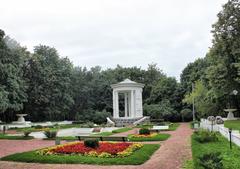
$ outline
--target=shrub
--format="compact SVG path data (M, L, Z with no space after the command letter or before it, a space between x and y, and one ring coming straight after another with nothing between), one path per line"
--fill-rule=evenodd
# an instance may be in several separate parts
M28 137L31 132L30 130L25 130L23 131L24 137Z
M88 139L90 140L85 140L84 143L85 146L88 147L95 148L99 147L99 141L95 139Z
M82 127L91 128L95 127L94 126L94 123L92 122L88 122L84 124L83 123Z
M38 129L42 129L44 127L40 125L37 125L33 128Z
M182 110L180 111L182 112L180 112L182 116L182 121L191 121L192 119L192 110L187 108Z
M217 133L215 132L211 132L203 130L199 130L201 131L196 131L195 134L194 139L199 142L201 143L210 142L218 141Z
M200 157L199 158L199 162L200 166L201 166L205 169L223 169L223 166L221 154L220 152L213 152L205 154Z
M139 134L146 135L150 134L150 130L146 128L142 128L139 130Z
M79 120L77 121L73 121L72 124L83 124L85 122L83 121Z
M44 131L45 136L48 138L56 138L57 134L57 131L55 130L46 130L48 131Z

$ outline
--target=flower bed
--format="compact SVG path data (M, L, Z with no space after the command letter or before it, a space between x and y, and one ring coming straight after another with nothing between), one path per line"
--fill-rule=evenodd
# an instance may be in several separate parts
M98 148L94 148L86 147L83 142L72 142L74 143L63 144L65 145L60 145L48 148L42 149L36 152L39 154L44 155L58 154L61 155L67 154L72 155L70 154L76 155L76 154L85 156L96 157L106 158L117 157L125 157L130 155L135 151L141 148L144 145L137 143L122 143L104 142L100 142L99 146Z
M143 141L162 141L167 140L170 136L170 134L163 133L157 134L158 133L154 133L150 134L145 134L147 135L141 134L137 134L129 135L128 137L130 141L138 141L136 142Z
M152 138L158 135L156 134L158 133L153 133L151 134L136 134L132 135L132 137L139 138Z

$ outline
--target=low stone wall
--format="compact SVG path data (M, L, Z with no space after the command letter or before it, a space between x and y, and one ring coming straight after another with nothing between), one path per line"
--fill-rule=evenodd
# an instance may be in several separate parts
M211 122L205 119L201 119L200 125L200 129L201 128L211 131L216 131L220 133L222 134L220 135L222 135L229 140L230 138L229 133L229 129L224 127L224 125L222 124L220 125L216 124L212 125ZM239 146L240 146L240 134L238 130L232 130L232 142Z

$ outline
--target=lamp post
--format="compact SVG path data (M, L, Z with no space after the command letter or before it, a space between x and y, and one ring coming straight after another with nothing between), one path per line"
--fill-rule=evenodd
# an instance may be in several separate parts
M192 103L193 101L192 107L193 117L193 121L195 121L195 101L193 96L192 100L193 98ZM194 90L194 83L192 83L192 93Z
M230 145L230 149L232 149L232 136L231 132L232 134L232 129L230 127L229 132L229 139Z

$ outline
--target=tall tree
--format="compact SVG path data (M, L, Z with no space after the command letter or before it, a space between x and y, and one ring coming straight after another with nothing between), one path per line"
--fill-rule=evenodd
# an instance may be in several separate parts
M25 105L25 111L30 114L33 120L39 119L44 120L48 119L50 120L55 119L59 119L58 120L67 118L68 112L73 102L71 94L71 83L72 65L67 58L60 58L56 50L56 49L46 46L42 45L35 47L34 52L28 63L28 68L26 71L25 75L28 80L29 87L27 92L28 96L28 101Z
M7 46L4 40L4 35L5 35L4 31L0 30L0 84L0 112L5 114L5 118L4 120L8 121L13 120L14 116L13 116L15 112L20 112L23 108L23 103L27 101L27 97L25 92L26 88L26 85L24 80L23 79L23 72L22 68L24 65L24 59L22 55L17 50L11 49Z
M209 56L210 66L207 71L209 82L211 89L217 99L223 99L224 97L224 102L227 104L232 97L230 96L233 90L237 90L240 91L240 73L239 75L240 69L240 0L230 0L223 6L223 10L218 14L218 20L213 26L213 45L209 52ZM234 105L238 107L238 104Z

